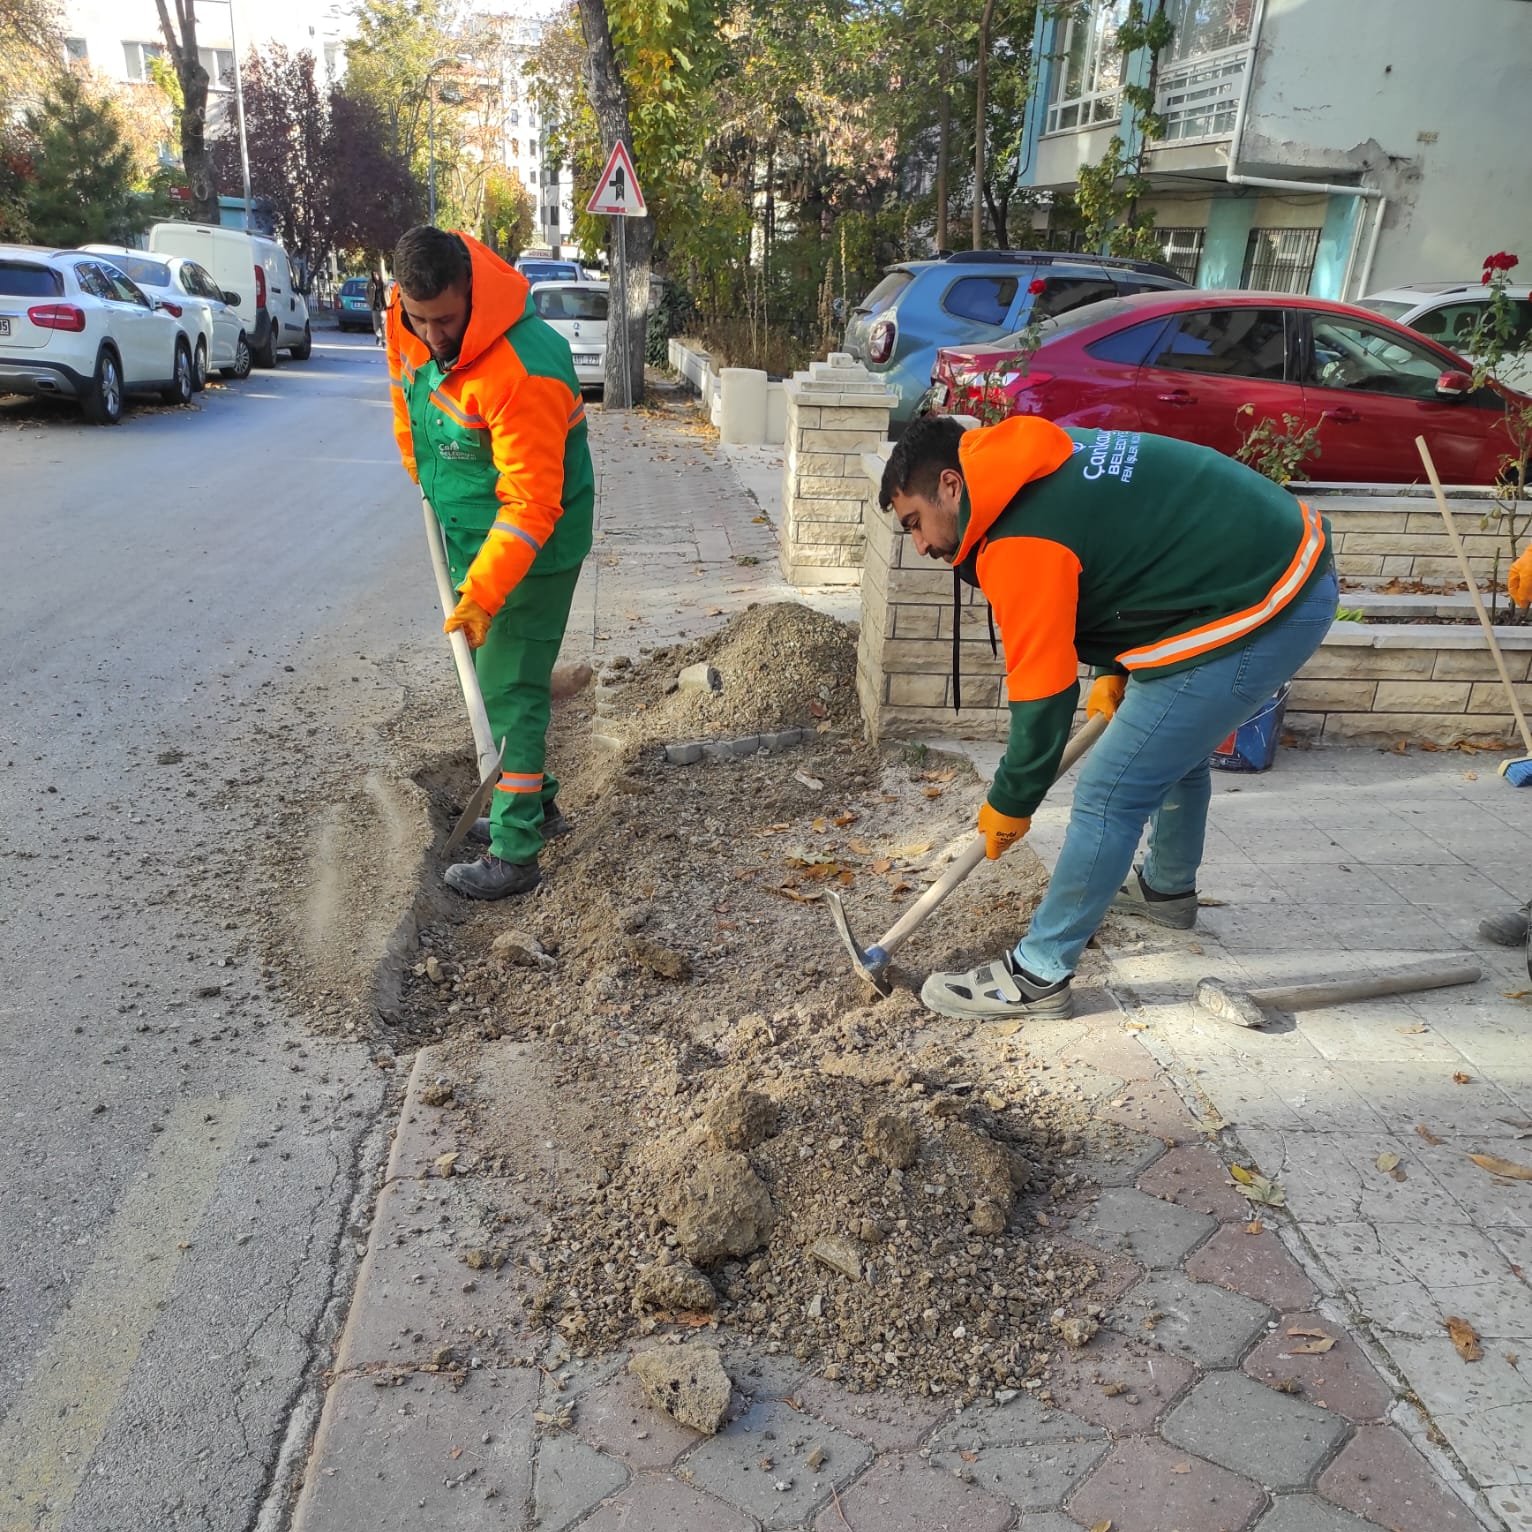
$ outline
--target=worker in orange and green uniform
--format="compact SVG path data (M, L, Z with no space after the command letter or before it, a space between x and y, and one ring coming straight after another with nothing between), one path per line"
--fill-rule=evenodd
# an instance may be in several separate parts
M1086 709L1111 720L1080 769L1066 836L1047 890L1021 940L1000 958L966 973L933 973L921 992L927 1006L945 1015L982 1018L1071 1015L1070 983L1078 958L1110 906L1180 929L1195 923L1213 750L1290 679L1321 643L1336 614L1338 590L1325 520L1264 477L1211 449L1163 437L1110 430L1066 430L1039 417L1019 416L968 432L951 416L920 419L902 437L886 466L880 496L924 555L944 560L988 597L1003 639L1010 718L1008 747L977 819L992 859L1022 838L1057 770L1077 704L1080 661L1099 669ZM1147 856L1135 871L1132 861L1146 822L1151 826Z
M1527 948L1528 977L1532 977L1532 944L1529 940L1529 917L1532 913L1532 901L1528 901L1513 909L1507 909L1487 917L1480 922L1478 929L1481 937L1502 946ZM1528 546L1509 567L1506 579L1507 592L1514 603L1522 607L1532 606L1532 546Z
M526 279L477 240L430 226L408 230L395 249L396 298L388 310L386 332L395 432L403 462L442 525L453 583L460 596L445 631L462 631L471 647L494 740L505 740L503 768L488 818L476 827L489 849L475 861L450 866L447 884L472 898L493 899L528 892L538 884L542 840L569 828L556 803L557 782L544 771L553 668L563 639L580 567L592 544L594 477L582 398L567 342L534 312Z

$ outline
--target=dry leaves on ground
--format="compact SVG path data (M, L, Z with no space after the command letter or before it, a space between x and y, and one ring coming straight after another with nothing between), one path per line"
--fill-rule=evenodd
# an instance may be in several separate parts
M1478 1334L1472 1325L1465 1319L1455 1316L1448 1316L1443 1322L1454 1346L1463 1360L1470 1362L1482 1359L1483 1353Z
M1285 1206L1285 1192L1280 1185L1259 1173L1235 1164L1229 1170L1241 1194L1251 1201L1273 1206Z
M1532 1181L1532 1168L1497 1156L1475 1153L1468 1155L1472 1162L1495 1176L1517 1180Z
M1428 1144L1434 1146L1438 1146L1444 1141L1424 1124L1418 1124L1415 1129L1416 1133Z
M1458 1071L1453 1074L1452 1078L1454 1083L1461 1085L1465 1085L1472 1082L1472 1076L1466 1072Z
M1335 1344L1335 1338L1322 1331L1294 1327L1287 1330L1287 1335L1291 1338L1298 1338L1301 1343L1290 1347L1289 1355L1316 1355L1328 1353Z

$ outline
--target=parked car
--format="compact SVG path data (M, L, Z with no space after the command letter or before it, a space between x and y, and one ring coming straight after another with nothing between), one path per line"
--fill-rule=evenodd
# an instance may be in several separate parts
M120 420L125 395L156 393L168 404L188 404L193 394L192 352L176 318L156 308L148 296L108 259L80 251L0 244L0 392L77 400L87 421L110 426Z
M929 384L938 347L999 339L1026 326L1034 314L1054 317L1086 304L1121 294L1188 287L1169 268L1156 263L1048 252L979 250L953 253L939 259L894 264L853 313L844 335L843 347L899 395L890 422L896 432L909 422ZM1041 292L1031 289L1040 280Z
M341 331L354 330L372 331L373 321L369 294L370 278L362 276L347 278L340 287L337 306L337 322Z
M581 281L585 277L579 262L542 256L522 256L515 261L514 267L532 284L548 281Z
M1481 281L1404 284L1360 299L1360 306L1384 315L1474 360L1468 348L1472 332L1489 304L1488 295ZM1519 344L1532 335L1532 286L1516 285L1506 287L1506 296L1515 306L1516 328L1512 344ZM1500 369L1500 381L1522 391L1532 391L1532 346Z
M609 292L607 283L586 281L535 282L531 288L531 298L538 314L565 338L570 346L577 378L582 387L604 388Z
M1041 344L1023 370L1016 336L989 345L943 348L938 356L931 407L954 413L1033 413L1072 427L1149 431L1209 445L1233 455L1252 420L1289 414L1319 429L1320 454L1313 475L1326 480L1407 484L1423 477L1413 438L1425 435L1444 482L1491 484L1509 450L1502 393L1491 385L1475 390L1464 358L1369 310L1301 295L1204 290L1111 299L1043 323Z
M163 222L151 226L147 243L152 253L190 258L208 271L238 315L249 341L255 364L262 367L275 366L279 350L288 350L295 360L306 360L312 352L312 335L304 292L307 286L278 241L240 230L185 222Z
M198 392L205 387L210 367L217 367L225 378L245 378L251 369L251 352L236 308L228 303L212 278L198 263L179 256L158 257L120 245L86 244L81 249L105 255L165 312L176 318L192 349L194 386Z

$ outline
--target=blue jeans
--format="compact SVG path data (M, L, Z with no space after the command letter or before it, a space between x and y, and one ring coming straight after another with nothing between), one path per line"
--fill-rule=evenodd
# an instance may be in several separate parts
M1147 884L1159 893L1178 894L1194 889L1202 856L1211 787L1209 756L1222 740L1256 713L1319 647L1337 613L1338 583L1333 570L1317 578L1281 621L1259 629L1243 647L1196 666L1164 676L1134 675L1115 716L1081 766L1065 838L1047 890L1014 954L1019 964L1036 977L1052 983L1073 973L1080 955L1128 875L1146 820L1150 822L1149 850L1142 869Z

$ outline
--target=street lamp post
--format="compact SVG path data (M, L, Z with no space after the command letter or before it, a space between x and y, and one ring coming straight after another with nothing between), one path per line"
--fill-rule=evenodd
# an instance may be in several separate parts
M227 4L229 12L229 24L234 73L234 92L241 163L244 210L243 214L244 228L247 233L250 229L252 194L243 100L241 69L235 19L234 0L203 0L203 3Z
M436 220L436 165L434 112L435 104L434 77L437 70L446 65L459 62L458 55L446 55L433 60L427 67L425 78L428 101L428 223L434 224Z

